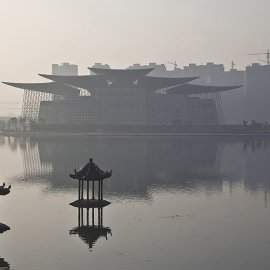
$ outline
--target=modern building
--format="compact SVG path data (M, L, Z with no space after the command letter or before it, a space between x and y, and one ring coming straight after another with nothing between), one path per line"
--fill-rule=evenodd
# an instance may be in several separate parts
M225 124L231 124L242 123L243 119L245 119L245 90L244 86L245 82L245 71L238 70L233 67L229 71L225 71L224 65L220 64L216 64L209 62L204 65L200 65L190 64L188 66L184 66L181 75L184 76L196 76L201 77L193 83L202 85L217 86L227 85L228 86L239 85L243 86L235 91L225 91L221 93L213 93L212 95L221 108L220 109L220 113L223 120Z
M205 97L213 99L217 108L220 123L232 124L241 123L245 117L245 90L244 86L245 82L245 71L236 70L233 65L230 71L225 71L224 65L209 62L203 65L190 64L182 68L178 68L176 62L173 70L167 70L166 66L163 64L150 63L146 65L134 64L128 68L155 68L150 74L151 76L166 77L199 77L191 83L198 85L215 86L221 86L225 85L229 86L240 85L243 86L235 91L214 92L200 95L201 98Z
M270 65L251 64L253 65L246 67L246 120L253 120L261 122L270 122Z
M23 96L22 112L22 116L28 119L35 120L39 119L40 109L40 103L45 100L49 101L52 100L61 99L61 95L56 95L53 91L49 92L47 88L52 89L53 84L46 84L40 83L42 84L29 84L28 87L26 85ZM67 63L61 64L52 64L52 75L59 75L66 76L70 75L73 76L78 75L78 67L79 66ZM36 87L41 87L40 91L36 91Z
M28 84L20 83L11 83L5 82L6 84L29 91L35 91L60 96L61 98L39 101L38 119L48 124L53 125L70 124L113 127L118 126L130 126L134 127L145 126L165 126L198 125L216 125L222 123L219 114L216 101L213 97L213 94L218 94L222 92L237 88L240 86L219 86L191 84L190 82L199 78L194 76L178 77L162 77L150 76L149 74L154 72L154 68L121 69L99 68L89 68L93 75L78 76L70 75L51 75L39 74L43 77L53 81L46 83L32 83ZM89 95L83 95L81 89L87 91Z

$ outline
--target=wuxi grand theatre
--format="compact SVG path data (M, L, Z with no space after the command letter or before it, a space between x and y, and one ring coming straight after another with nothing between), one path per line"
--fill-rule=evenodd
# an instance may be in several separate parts
M174 78L162 77L156 77L149 75L154 68L124 69L96 68L90 68L91 75L52 75L38 74L51 81L43 83L23 83L3 82L8 85L19 88L24 89L23 109L22 116L30 120L34 120L48 126L74 125L79 126L120 127L141 127L145 126L160 127L191 125L216 125L222 123L222 109L219 96L221 92L238 88L240 86L210 86L191 84L198 77L178 77Z

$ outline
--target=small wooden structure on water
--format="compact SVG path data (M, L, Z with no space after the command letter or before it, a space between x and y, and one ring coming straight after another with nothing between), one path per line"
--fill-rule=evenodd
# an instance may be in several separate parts
M89 208L98 208L106 206L111 203L103 199L103 180L111 177L113 171L103 171L94 163L92 157L87 164L79 171L74 170L74 174L70 174L70 177L79 181L78 190L78 200L75 201L69 204L76 207ZM92 197L90 200L89 187L89 182L92 182ZM97 199L95 197L95 183L98 182ZM86 181L86 198L84 198L84 185Z
M79 199L69 204L79 209L78 210L78 226L68 232L71 234L78 235L84 242L88 244L89 248L91 249L95 243L100 237L105 237L107 240L107 235L111 233L111 228L103 226L103 208L111 203L103 198L103 180L111 177L113 171L103 171L94 163L92 157L87 164L79 171L74 168L74 174L70 174L71 178L78 180L78 198ZM95 211L96 207L98 212L98 216L97 224L95 224ZM92 196L90 199L90 182L92 185ZM86 219L84 219L84 208L86 208ZM86 183L86 199L84 194L85 187L85 181ZM96 183L98 184L97 190L95 193L95 187ZM89 211L92 213L89 216ZM91 220L88 218L91 217Z
M2 258L0 258L0 270L9 270L10 268L10 266L8 262L7 262Z
M0 186L0 195L4 196L10 193L11 185L8 185L10 186L6 188L5 185L5 184L4 182L2 186Z
M4 196L10 193L11 184L8 188L5 187L5 183L4 182L2 186L0 186L0 195L3 196ZM4 233L5 231L10 230L10 227L5 224L1 223L0 224L0 233Z

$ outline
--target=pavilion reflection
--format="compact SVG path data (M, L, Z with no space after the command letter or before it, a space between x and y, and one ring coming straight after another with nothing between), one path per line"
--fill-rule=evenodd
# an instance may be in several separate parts
M9 263L4 260L4 259L0 257L0 270L9 270L10 268L10 267Z
M78 226L70 230L69 233L71 235L78 235L88 246L91 251L92 249L99 238L103 237L107 239L108 239L108 235L112 235L112 233L111 228L103 226L103 208L77 208L78 210ZM95 212L97 212L97 216L95 216Z

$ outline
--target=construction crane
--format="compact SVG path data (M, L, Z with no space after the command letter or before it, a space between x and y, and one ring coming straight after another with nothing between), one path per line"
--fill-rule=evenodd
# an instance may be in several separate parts
M178 65L177 66L176 60L173 64L173 62L167 62L170 64L174 65L174 69L176 69Z
M231 70L234 70L235 64L233 60L232 59L231 66Z
M270 65L270 51L268 48L267 52L262 53L248 54L249 55L266 55L266 62L265 60L257 59L262 62L267 63L267 65Z

